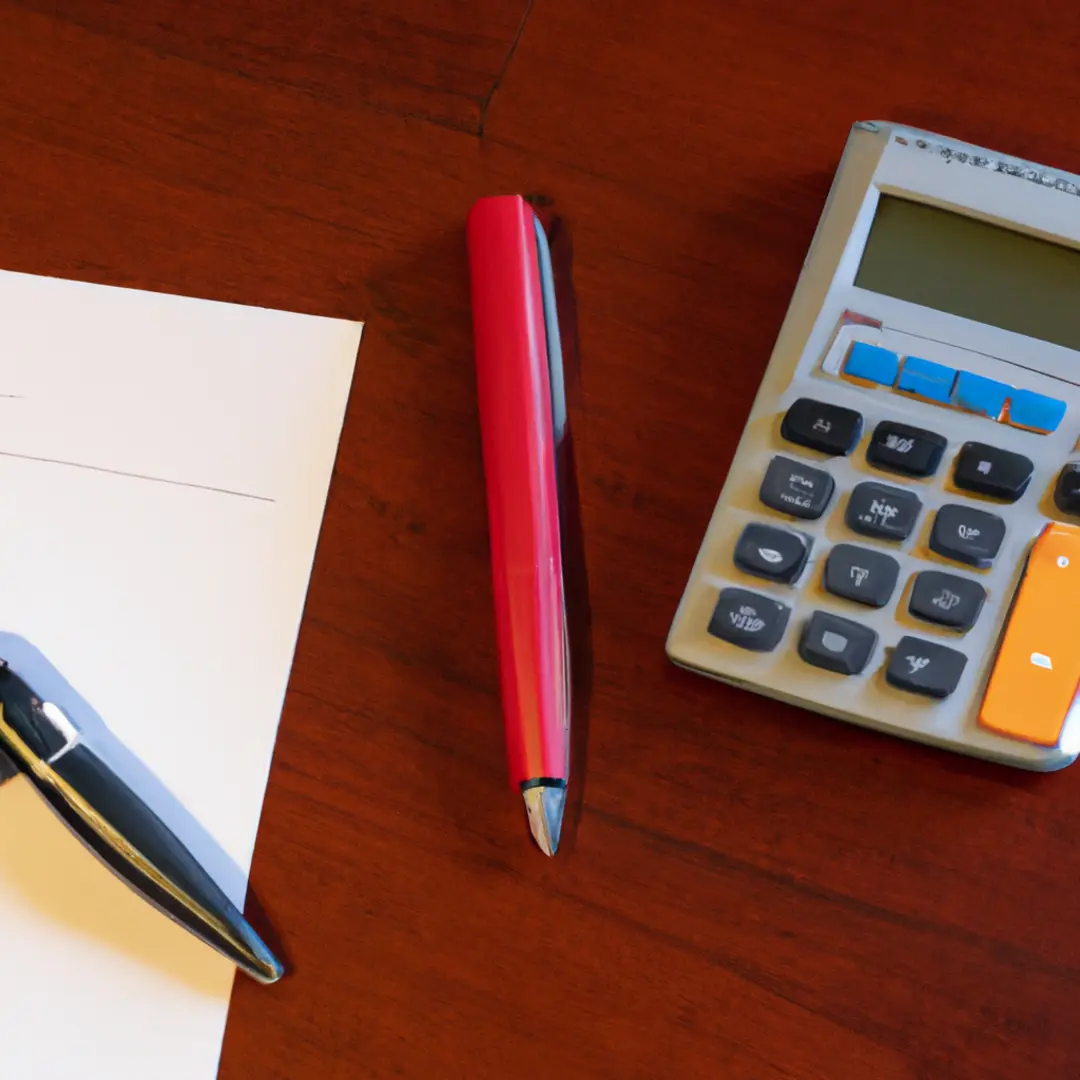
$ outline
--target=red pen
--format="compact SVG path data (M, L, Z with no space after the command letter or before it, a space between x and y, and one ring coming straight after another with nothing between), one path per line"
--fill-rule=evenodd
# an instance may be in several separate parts
M570 669L562 558L556 456L566 425L566 405L550 255L544 230L529 204L519 195L484 197L471 208L466 225L483 464L485 476L501 692L510 782L523 795L530 831L542 851L552 856L558 848L570 769Z

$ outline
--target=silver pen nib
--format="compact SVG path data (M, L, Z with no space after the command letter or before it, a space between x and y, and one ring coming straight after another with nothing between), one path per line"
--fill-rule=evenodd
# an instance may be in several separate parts
M566 799L567 790L565 786L553 786L537 785L524 790L523 794L530 830L538 846L548 856L554 855L558 849Z

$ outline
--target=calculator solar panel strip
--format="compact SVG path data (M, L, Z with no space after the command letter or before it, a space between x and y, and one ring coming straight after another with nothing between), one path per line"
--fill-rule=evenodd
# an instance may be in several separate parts
M674 664L854 724L1021 768L1050 771L1070 764L1080 751L1080 398L1080 177L922 131L879 121L854 124L778 338L670 628L666 650Z

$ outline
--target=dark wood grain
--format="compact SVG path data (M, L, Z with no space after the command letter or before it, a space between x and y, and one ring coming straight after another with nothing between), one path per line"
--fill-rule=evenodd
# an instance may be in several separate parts
M65 24L164 60L183 60L260 83L294 88L321 102L336 102L348 107L367 106L428 120L465 131L478 132L489 97L504 68L527 12L527 0L471 0L470 4L402 2L296 4L285 0L240 0L225 5L208 0L161 0L147 5L93 0L15 0L14 6L48 15L62 28Z
M296 971L273 989L237 981L221 1072L222 1080L337 1078L716 1080L1064 1080L1080 1075L1075 1033L1080 953L1071 925L1080 873L1080 771L1035 779L873 735L674 671L663 656L663 639L760 378L851 121L901 119L1080 171L1080 109L1074 87L1080 15L1074 5L953 3L599 2L485 0L481 3L96 3L0 3L0 266L368 320L253 866L253 889ZM570 850L552 862L538 856L505 780L463 238L464 213L479 195L515 190L546 195L572 235L582 370L574 417L594 660L585 787Z

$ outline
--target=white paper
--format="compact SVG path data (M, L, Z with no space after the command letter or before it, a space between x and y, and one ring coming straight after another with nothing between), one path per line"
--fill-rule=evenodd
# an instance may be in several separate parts
M0 655L62 706L112 754L112 762L207 864L241 910L271 759L361 333L360 323L0 272L0 467ZM234 975L234 966L143 901L81 846L20 776L0 787L0 1076L14 1080L211 1080L216 1077ZM274 927L286 943L293 927Z

